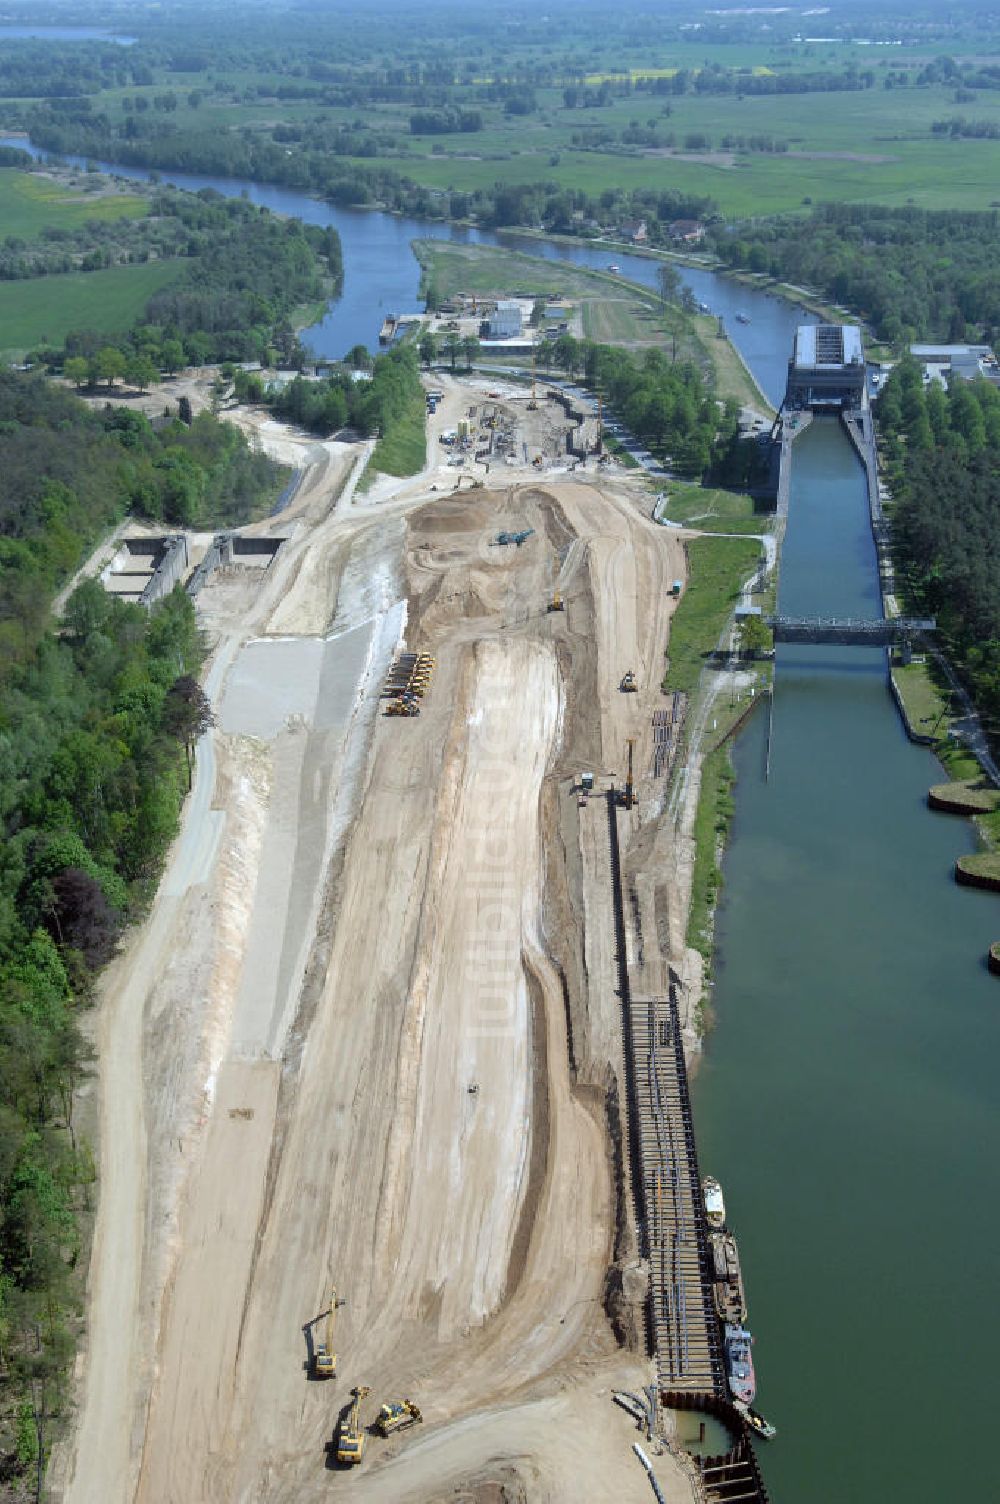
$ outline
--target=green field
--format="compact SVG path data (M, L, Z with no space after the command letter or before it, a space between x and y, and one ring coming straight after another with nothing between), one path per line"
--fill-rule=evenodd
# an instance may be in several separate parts
M759 534L770 529L769 514L756 512L752 498L742 493L671 481L667 489L669 500L661 515L671 521L681 522L694 529L709 532Z
M931 661L917 658L908 665L893 664L892 676L904 706L906 718L913 732L920 735L938 734L947 719L951 698L950 694L943 693L931 671Z
M139 320L150 297L179 276L182 269L175 261L55 275L35 279L0 283L0 354L9 358L44 343L61 344L70 330L93 330L110 333L122 332Z
M503 183L549 182L595 195L608 188L676 189L713 198L727 216L753 216L801 208L806 201L867 201L927 207L986 208L1000 195L1000 140L954 140L932 136L931 123L957 114L1000 125L1000 96L981 90L971 104L958 105L947 86L887 91L878 82L871 90L750 97L686 95L672 101L669 119L661 120L662 102L640 95L616 101L599 113L562 108L557 91L539 90L539 115L512 123L499 119L469 141L434 152L430 138L401 139L407 153L379 160L428 187L461 192ZM619 130L631 121L668 127L678 144L673 152L624 148L583 150L571 143L573 134L596 125ZM787 145L784 152L725 151L721 143L726 135L767 135ZM684 137L694 131L709 137L712 150L696 153L683 150Z
M390 430L375 446L361 489L367 489L375 478L375 473L404 477L417 474L426 464L426 409L422 392L414 395L406 413L393 423Z
M266 135L277 122L301 126L306 150L315 126L377 132L374 155L340 159L365 171L383 166L431 189L461 191L507 183L549 182L595 195L620 188L675 189L712 197L727 216L757 215L800 208L806 200L873 201L939 207L986 207L1000 191L1000 141L948 139L931 135L932 123L960 114L984 124L1000 124L1000 90L957 90L953 81L914 86L921 68L938 55L989 61L997 41L990 16L948 25L936 39L916 23L903 25L898 46L863 49L765 34L752 9L737 25L759 33L744 40L691 40L621 31L605 17L597 27L583 17L572 35L546 28L546 18L504 34L503 64L477 25L466 30L459 15L439 39L442 64L452 61L454 83L445 87L449 104L473 107L483 117L480 131L431 135L411 130L414 99L371 96L360 105L317 90L311 98L277 97L302 85L302 58L294 43L278 58L259 36L240 59L220 55L209 74L161 68L149 84L110 87L93 95L94 105L118 130L140 102L147 119L182 137L244 131ZM867 86L844 91L760 94L734 92L663 94L635 86L639 77L669 79L682 69L694 75L715 66L757 76L857 70ZM308 61L330 52L368 88L367 69L385 47L402 59L439 45L389 21L353 32L348 55L342 54L343 38L314 31ZM537 68L541 56L548 65L525 114L510 114L482 85ZM615 79L601 105L567 97L565 83ZM172 94L169 116L156 115L164 87ZM11 99L4 107L15 116L32 102ZM654 129L657 145L639 144ZM696 151L687 138L706 138ZM897 87L900 71L910 82Z
M753 575L761 553L761 546L754 538L695 538L686 545L690 578L671 622L668 652L669 664L663 685L667 691L694 692L702 670L710 660L744 582Z
M91 220L114 220L144 216L148 213L148 200L140 195L108 192L108 178L95 175L89 180L86 174L79 174L79 187L66 187L41 174L3 167L0 171L0 228L4 236L15 236L28 240L35 239L47 228L72 230Z
M710 967L713 953L714 914L722 881L719 851L725 844L735 808L733 794L735 780L728 747L721 747L708 754L702 762L700 792L694 828L695 857L687 932L687 944L700 952Z

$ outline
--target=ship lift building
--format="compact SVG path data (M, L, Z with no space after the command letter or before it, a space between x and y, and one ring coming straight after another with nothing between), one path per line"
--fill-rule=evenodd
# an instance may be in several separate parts
M866 367L860 328L855 325L816 324L798 326L793 355L789 362L785 408L819 411L854 409L867 407Z

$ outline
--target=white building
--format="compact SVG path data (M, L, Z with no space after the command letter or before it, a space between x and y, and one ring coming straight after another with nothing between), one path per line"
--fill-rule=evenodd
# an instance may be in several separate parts
M1000 369L990 346L961 344L949 345L915 344L910 347L910 354L923 365L925 385L935 380L944 385L953 378L969 380L982 376L994 382L1000 382Z
M495 308L488 321L488 337L494 339L508 339L520 337L522 330L522 311L519 303L511 299L498 301Z

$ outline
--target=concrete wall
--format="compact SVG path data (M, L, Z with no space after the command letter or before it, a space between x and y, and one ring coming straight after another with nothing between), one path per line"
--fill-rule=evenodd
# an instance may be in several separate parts
M230 533L221 533L215 536L204 557L188 583L187 591L194 598L216 570L233 568L267 570L285 539L272 537L242 536Z
M183 575L188 565L188 551L186 535L176 534L157 537L128 537L123 539L113 558L101 573L100 582L109 594L148 607L168 593Z
M140 603L148 608L156 601L167 595L182 578L188 567L188 549L186 535L179 534L165 540L164 548L151 579L141 594Z

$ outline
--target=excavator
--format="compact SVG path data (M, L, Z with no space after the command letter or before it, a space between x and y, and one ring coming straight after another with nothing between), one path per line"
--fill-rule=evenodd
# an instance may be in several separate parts
M374 1424L374 1429L385 1438L410 1425L422 1422L422 1414L418 1406L407 1399L399 1403L384 1403Z
M621 679L620 686L621 693L632 693L637 692L638 687L635 672L632 670L628 670Z
M547 606L548 612L561 612L565 610L565 602L561 591L558 585L554 565L551 574L551 587L549 600Z
M336 1376L336 1357L333 1347L333 1336L337 1309L346 1303L337 1298L336 1288L331 1288L330 1306L327 1311L323 1342L317 1345L314 1355L313 1370L315 1378L331 1378Z
M363 1457L366 1435L360 1423L359 1413L361 1401L371 1392L369 1386L357 1386L352 1391L352 1403L346 1417L341 1421L337 1445L337 1463L350 1466L360 1463Z

